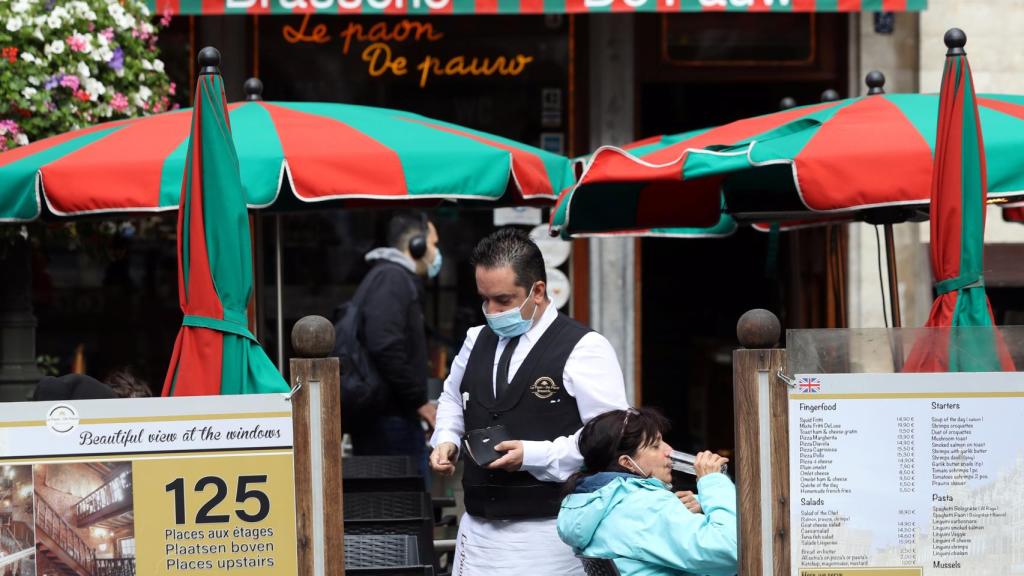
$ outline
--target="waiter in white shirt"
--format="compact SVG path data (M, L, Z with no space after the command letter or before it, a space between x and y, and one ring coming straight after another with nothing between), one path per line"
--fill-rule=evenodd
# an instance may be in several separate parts
M525 232L505 227L478 243L472 257L487 325L469 329L463 347L454 362L440 398L430 460L432 468L442 474L452 475L462 437L467 431L503 424L516 440L501 442L494 449L505 454L484 469L466 457L463 483L467 513L460 520L453 576L583 575L582 567L572 550L559 539L555 530L562 482L583 465L577 444L579 431L588 420L607 411L627 408L623 378L613 347L603 336L558 313L547 298L545 266L540 250Z

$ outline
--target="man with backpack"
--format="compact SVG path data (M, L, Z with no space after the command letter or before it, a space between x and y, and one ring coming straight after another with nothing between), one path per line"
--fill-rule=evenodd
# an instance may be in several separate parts
M388 224L387 245L370 251L365 257L371 268L360 284L351 302L342 307L336 330L337 335L336 350L342 362L342 399L345 430L351 433L354 453L358 455L411 455L417 463L422 475L426 474L425 438L421 420L433 428L437 409L427 398L428 361L423 308L424 290L422 277L435 277L442 269L437 230L422 212L397 213Z

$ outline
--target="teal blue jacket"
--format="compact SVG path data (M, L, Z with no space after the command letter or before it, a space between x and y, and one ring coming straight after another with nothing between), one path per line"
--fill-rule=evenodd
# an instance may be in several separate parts
M595 557L612 558L623 576L659 576L690 574L729 576L737 573L737 524L735 487L728 477L720 473L706 475L697 481L699 498L704 514L692 514L660 480L612 472L603 472L583 479L574 492L563 500L557 522L559 537L578 554Z

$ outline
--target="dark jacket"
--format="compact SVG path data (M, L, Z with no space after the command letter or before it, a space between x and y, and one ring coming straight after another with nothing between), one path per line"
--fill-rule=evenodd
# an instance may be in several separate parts
M367 276L375 283L367 291L362 306L364 344L385 385L383 414L417 417L415 410L427 402L427 381L429 373L423 311L424 289L421 278L391 258L372 256L384 251L376 250L366 257L376 272Z

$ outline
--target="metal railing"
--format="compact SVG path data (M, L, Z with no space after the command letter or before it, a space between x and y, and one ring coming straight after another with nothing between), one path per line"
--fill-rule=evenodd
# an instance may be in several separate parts
M122 505L131 496L132 480L130 469L128 469L95 490L75 505L75 519L79 522L88 517L96 514L111 506Z
M50 537L60 548L64 553L89 572L95 563L95 551L91 548L80 538L71 525L66 522L40 494L36 492L36 503L35 507L36 527Z
M109 558L111 559L97 558L95 562L94 576L135 576L136 572L135 557L125 557L123 558Z

